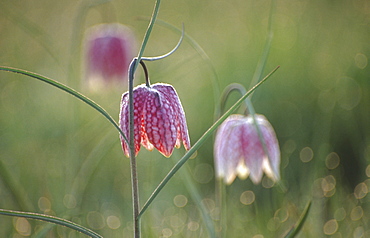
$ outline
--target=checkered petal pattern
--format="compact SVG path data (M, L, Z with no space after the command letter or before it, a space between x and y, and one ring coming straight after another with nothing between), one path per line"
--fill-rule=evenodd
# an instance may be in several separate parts
M236 115L232 115L224 121L218 130L215 141L214 149L216 176L224 179L225 184L231 184L238 175L242 179L250 176L253 183L257 184L262 180L263 172L274 181L280 180L279 165L280 167L280 151L278 141L275 133L271 125L263 115L256 114L255 116L265 142L268 153L268 157L264 150L257 131L252 116Z
M172 154L174 147L180 147L182 141L186 150L190 150L190 141L184 112L179 98L175 90L171 85L159 83L151 86L141 85L135 88L133 92L134 108L134 135L135 155L137 155L140 149L140 143L148 150L155 148L165 156L168 157ZM128 139L129 135L129 108L128 91L122 95L120 116L119 123L121 129ZM126 156L129 156L129 148L121 135L121 142L123 150Z

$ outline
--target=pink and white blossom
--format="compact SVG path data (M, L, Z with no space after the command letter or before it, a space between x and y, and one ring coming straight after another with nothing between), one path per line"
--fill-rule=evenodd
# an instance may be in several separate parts
M134 88L133 92L134 112L134 139L135 155L137 155L140 149L140 144L149 150L155 148L167 158L172 154L174 147L179 148L182 142L186 150L190 150L190 141L186 121L185 114L179 98L174 88L170 84L157 83L149 87L144 84ZM128 139L129 137L129 98L128 91L122 95L119 123L121 129ZM129 156L129 148L121 135L121 142L123 150L126 156Z
M277 138L273 128L266 118L262 115L255 114L255 118L263 136L270 160L265 152L252 116L236 115L232 115L225 120L220 126L217 132L214 147L214 151L216 176L223 179L226 184L231 184L238 175L242 180L250 176L253 183L257 184L262 180L263 172L274 181L280 180L279 165L280 167L280 151Z

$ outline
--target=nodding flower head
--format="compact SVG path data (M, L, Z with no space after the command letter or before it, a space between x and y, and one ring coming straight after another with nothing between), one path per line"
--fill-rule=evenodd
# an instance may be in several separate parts
M84 40L85 46L85 77L89 86L93 88L99 88L100 85L109 84L113 82L118 82L124 84L127 82L127 72L132 58L134 57L135 43L133 34L129 28L121 24L115 23L110 24L101 24L90 28L86 31Z
M148 150L155 148L167 158L172 154L174 147L179 148L182 142L186 150L190 150L190 141L184 111L179 98L174 88L168 84L157 83L149 87L143 84L134 88L133 93L134 115L134 141L135 155L137 155L140 149L140 143ZM120 110L119 126L129 140L129 98L128 91L122 95ZM123 150L126 156L129 156L129 148L121 135L121 142Z
M252 116L236 115L232 115L224 121L219 128L215 140L214 149L216 176L224 179L225 184L232 184L237 175L244 180L249 175L254 184L258 184L262 178L263 172L274 181L279 180L280 176L279 170L280 162L280 151L277 138L273 128L266 118L262 115L255 114L255 118L265 142L268 155L266 155L263 144L261 143L259 135Z

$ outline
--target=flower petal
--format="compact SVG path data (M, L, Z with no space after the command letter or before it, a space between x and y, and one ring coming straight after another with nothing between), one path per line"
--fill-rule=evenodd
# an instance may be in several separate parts
M140 144L142 141L143 133L144 133L142 129L143 125L142 117L143 109L147 99L148 89L144 86L136 87L133 93L134 109L134 138L135 156L137 155L140 149ZM129 99L128 93L124 93L122 97L121 103L120 120L120 128L126 136L128 140L129 138ZM129 156L129 149L128 145L123 140L123 138L121 138L122 147L126 156ZM145 146L150 148L150 146L146 140L144 140Z
M185 114L180 100L176 91L171 85L167 84L156 84L152 87L157 90L162 93L162 94L170 104L169 104L172 109L175 116L176 136L176 147L179 147L182 139L182 141L185 149L189 150L191 146L188 131Z
M237 168L238 168L242 154L241 153L241 144L239 140L241 130L238 130L238 121L233 120L233 118L228 118L221 125L218 130L216 135L215 144L215 158L216 176L220 178L224 178L224 182L227 184L231 184L234 180L238 172Z
M280 174L279 170L280 164L280 150L278 141L274 130L272 126L266 118L262 115L256 115L256 117L258 124L259 125L264 138L270 159L270 161L266 155L265 156L265 160L267 160L267 163L264 163L263 169L267 176L276 181L280 179Z
M151 88L145 105L143 113L144 119L144 124L148 140L152 143L154 147L158 149L161 153L167 157L171 155L176 142L176 136L175 119L173 111L170 104L162 94L153 88Z

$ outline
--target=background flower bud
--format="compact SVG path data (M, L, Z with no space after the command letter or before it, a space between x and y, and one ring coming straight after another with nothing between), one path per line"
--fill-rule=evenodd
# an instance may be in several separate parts
M273 180L276 181L280 179L280 174L279 170L280 162L280 151L278 141L271 125L263 115L256 114L255 117L265 142L268 153L268 157L265 152L255 125L252 116L236 115L232 115L223 122L217 132L214 147L214 152L216 171L216 176L224 179L225 184L231 184L238 175L242 180L249 176L254 184L258 184L261 180L264 173Z
M85 47L83 56L85 60L85 81L90 89L96 90L106 85L118 84L127 85L128 68L131 61L134 56L136 47L134 37L132 31L127 27L118 23L112 23L110 24L102 24L94 26L88 29L85 34L84 41Z

